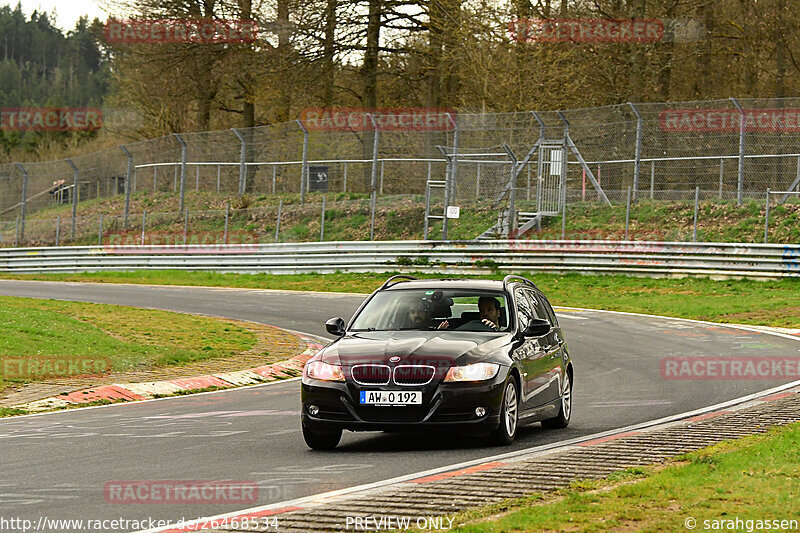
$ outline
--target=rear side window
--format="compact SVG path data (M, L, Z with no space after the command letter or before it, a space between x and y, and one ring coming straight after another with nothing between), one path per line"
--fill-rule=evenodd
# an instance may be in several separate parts
M526 328L531 319L536 317L527 297L522 289L517 289L515 292L516 307L518 311L519 328L522 329Z

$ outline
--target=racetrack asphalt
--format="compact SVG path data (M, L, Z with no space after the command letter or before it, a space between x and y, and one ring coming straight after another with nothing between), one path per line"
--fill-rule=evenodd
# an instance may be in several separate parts
M11 419L0 419L0 517L101 519L106 518L192 519L369 483L504 452L534 447L700 408L773 387L792 380L678 381L662 379L659 361L666 356L799 356L799 342L765 333L671 319L580 310L557 310L575 363L574 413L569 429L546 432L538 424L522 428L514 445L500 449L454 435L363 433L345 433L341 445L333 452L313 452L304 445L299 424L299 380L289 381L208 394ZM0 281L0 294L151 307L261 322L324 337L324 321L333 316L348 318L362 300L363 296L211 288ZM123 505L106 503L103 490L107 483L122 480L169 480L251 480L259 485L259 498L255 504L175 505Z

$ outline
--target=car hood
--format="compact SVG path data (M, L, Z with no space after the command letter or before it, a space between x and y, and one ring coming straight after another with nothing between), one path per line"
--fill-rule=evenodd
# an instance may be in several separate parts
M511 341L512 336L508 333L453 331L378 331L351 333L328 346L321 355L321 359L328 363L346 366L368 363L399 364L426 364L436 366L462 365L484 360L502 361L499 349Z

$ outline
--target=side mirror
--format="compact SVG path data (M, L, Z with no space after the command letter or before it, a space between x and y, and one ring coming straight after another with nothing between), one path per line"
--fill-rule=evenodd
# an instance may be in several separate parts
M328 320L325 325L327 332L333 335L341 337L345 334L345 324L344 320L340 317L336 317Z
M529 321L528 325L523 332L524 337L537 337L545 335L550 331L551 327L550 323L546 320L534 318Z

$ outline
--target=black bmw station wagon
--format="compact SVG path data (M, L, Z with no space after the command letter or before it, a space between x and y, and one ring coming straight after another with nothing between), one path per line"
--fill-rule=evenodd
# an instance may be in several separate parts
M547 298L530 280L510 274L502 281L457 279L421 280L401 275L392 277L364 301L347 326L341 317L327 321L326 330L338 338L305 363L302 380L302 431L308 447L315 449L332 449L338 445L344 428L351 431L421 430L432 426L488 436L495 444L509 444L514 440L519 423L541 422L547 428L565 428L569 422L572 408L573 366L561 328Z

